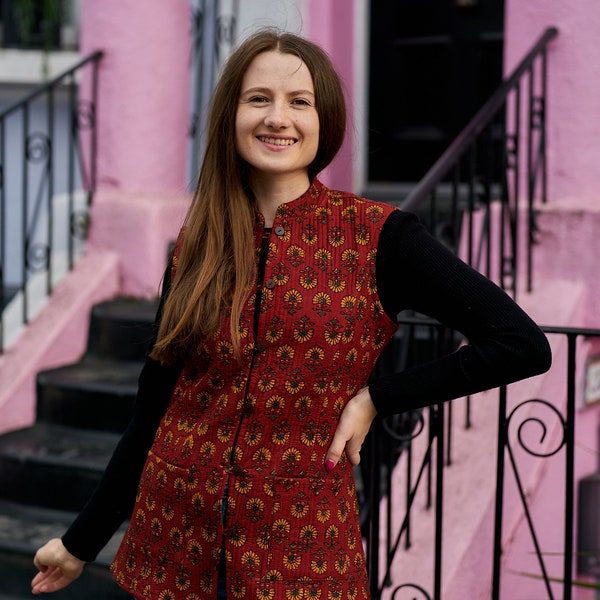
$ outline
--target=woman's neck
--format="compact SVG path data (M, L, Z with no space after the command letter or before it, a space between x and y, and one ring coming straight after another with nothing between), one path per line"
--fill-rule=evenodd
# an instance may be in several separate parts
M273 223L278 206L291 201L299 197L306 192L310 185L308 176L306 173L291 177L282 177L266 176L263 174L251 178L251 185L256 201L258 209L264 217L266 227L271 227Z

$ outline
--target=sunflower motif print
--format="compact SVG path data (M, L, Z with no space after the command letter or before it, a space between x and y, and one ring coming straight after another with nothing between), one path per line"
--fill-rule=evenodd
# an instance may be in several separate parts
M376 249L381 229L392 207L328 189L316 179L303 196L278 208L272 229L264 242L264 226L259 214L256 225L257 263L261 271L256 288L249 293L239 324L243 360L236 360L229 336L229 316L225 313L221 330L212 338L204 341L183 368L145 464L129 526L111 568L116 581L134 597L167 600L214 600L220 560L225 564L228 599L237 600L367 600L369 592L352 467L345 457L329 474L324 467L325 456L344 405L364 386L378 357L398 326L382 310L375 279Z

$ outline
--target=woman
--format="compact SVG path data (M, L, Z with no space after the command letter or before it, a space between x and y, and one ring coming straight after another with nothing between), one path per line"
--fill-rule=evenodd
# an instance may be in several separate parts
M35 556L38 573L32 583L33 593L55 591L76 578L128 516L131 521L111 569L118 583L136 598L170 599L331 597L367 599L369 590L359 527L352 467L360 461L360 448L376 413L385 416L472 393L543 372L551 365L546 337L507 295L432 239L413 215L342 192L328 190L315 176L334 158L343 140L346 116L340 81L327 57L316 45L294 35L262 31L245 41L229 59L214 94L206 151L196 192L165 277L155 343L143 370L134 415L95 494L63 538L49 541ZM366 383L378 356L397 328L395 316L407 307L431 316L466 335L470 343L437 361Z

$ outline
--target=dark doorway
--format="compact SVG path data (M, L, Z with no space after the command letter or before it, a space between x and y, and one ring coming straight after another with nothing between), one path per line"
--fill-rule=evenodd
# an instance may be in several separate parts
M504 0L371 0L368 165L368 183L416 182L423 176L478 109L501 83L502 73Z

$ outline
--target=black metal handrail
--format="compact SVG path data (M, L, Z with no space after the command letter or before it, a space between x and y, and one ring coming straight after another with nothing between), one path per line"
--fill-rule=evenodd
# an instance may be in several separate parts
M549 27L510 75L403 201L402 209L418 212L433 233L466 261L516 297L521 268L525 267L527 290L532 289L532 253L536 228L536 202L547 202L546 169L546 116L547 46L558 33L556 28ZM373 598L380 597L385 587L391 585L390 568L401 547L408 551L412 544L411 531L412 506L417 491L425 487L428 508L434 508L435 530L431 548L434 559L431 592L420 582L395 583L393 598L403 590L427 599L441 599L443 540L442 534L444 471L452 462L452 403L434 405L425 410L377 422L366 449L367 461L360 474L364 484L363 523L367 526L367 557ZM567 336L569 348L567 413L563 420L565 437L559 449L566 447L564 500L567 510L564 541L564 598L570 598L572 547L574 379L575 368L573 344L581 336L600 336L600 330L547 328L546 333ZM403 369L413 360L420 361L416 331L425 329L428 333L420 341L431 352L446 352L455 348L461 339L439 324L419 316L402 315L402 334L386 352L382 368ZM490 572L496 600L500 590L504 457L508 452L515 477L519 478L506 429L513 415L506 416L506 388L500 388L499 440L497 456L496 513L494 557ZM406 513L396 534L392 534L392 493L392 473L402 452L407 454L404 497ZM528 520L546 590L552 590L532 522ZM420 435L428 435L421 462L413 468L413 440ZM470 398L466 399L465 429L471 427ZM384 497L388 497L386 517L380 518L379 505ZM524 104L522 89L526 82L528 101ZM519 253L523 243L527 247L524 261ZM522 497L524 512L528 515L527 499ZM535 402L552 403L535 399L524 403Z
M402 209L425 213L430 229L457 252L460 237L466 247L463 258L476 268L497 281L502 287L516 296L520 264L518 257L522 229L527 237L525 264L527 290L532 289L532 248L535 241L536 224L535 201L547 202L546 175L546 57L548 44L559 33L555 27L548 27L513 72L482 107L427 173L402 202ZM500 225L498 238L492 241L493 220ZM522 86L527 81L528 102L524 109ZM499 202L499 214L494 213L493 202ZM475 224L477 211L481 216L479 226ZM463 223L468 230L461 232Z
M88 211L96 186L96 114L98 79L98 66L103 52L98 51L76 63L68 70L37 87L0 112L0 352L4 351L22 325L28 323L35 309L52 290L64 273L71 270L81 249L88 227Z
M515 482L523 516L539 569L538 573L528 574L540 581L540 589L545 590L545 598L571 600L575 584L572 571L574 522L574 462L577 366L577 343L582 340L600 337L600 329L546 326L542 328L548 336L562 336L567 342L566 364L555 364L552 369L564 370L566 378L566 392L561 389L551 398L532 398L521 401L509 411L507 407L507 396L512 386L498 388L498 436L496 454L495 513L493 527L493 545L491 549L492 563L487 574L481 573L482 580L490 580L492 600L499 600L504 567L501 561L507 536L503 516L505 508L505 481L510 475ZM394 591L411 590L414 598L441 600L442 596L443 556L448 542L443 534L444 471L452 466L447 453L452 406L451 402L433 405L425 410L377 421L362 455L368 457L363 473L366 488L365 501L369 509L367 540L367 558L373 599L381 597L384 589L393 585ZM552 553L562 555L562 573L548 573L546 549L541 546L538 533L544 528L536 523L519 469L518 449L523 457L543 461L555 456L563 456L563 489L554 489L553 500L559 508L557 512L563 515L562 532L562 548L552 547ZM425 495L427 509L433 510L434 529L430 540L418 539L417 544L426 544L434 558L432 572L407 573L407 581L392 581L390 571L395 561L402 561L403 552L409 552L414 542L411 537L411 523L415 497L420 492ZM448 337L443 327L434 321L408 317L399 320L410 338L416 326L427 329L439 352L443 353ZM545 432L552 430L553 419L560 434L553 446L543 438L533 441L524 439L521 434L527 424L534 423ZM405 490L394 489L392 471L404 468ZM526 411L532 406L544 409L549 423ZM419 457L413 449L413 441L420 436L427 436ZM403 496L406 512L398 518L397 499ZM381 516L378 509L384 496L388 498L386 515ZM390 524L393 512L400 525L393 532ZM404 466L400 467L397 461L402 452L406 453ZM508 430L519 430L512 440Z

